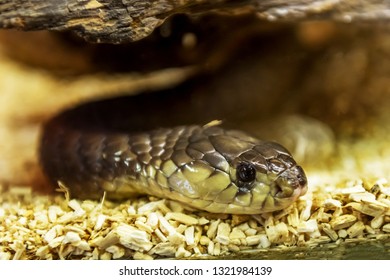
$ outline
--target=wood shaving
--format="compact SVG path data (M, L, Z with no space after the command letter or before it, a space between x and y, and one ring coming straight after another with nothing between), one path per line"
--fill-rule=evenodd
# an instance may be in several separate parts
M349 182L336 186L329 185L316 187L290 207L278 212L259 215L233 215L192 212L175 202L151 197L144 197L119 203L94 201L68 200L62 195L56 196L45 196L37 194L29 187L18 187L6 189L0 186L1 201L0 214L0 259L131 259L182 258L206 258L212 256L224 256L259 249L305 246L312 247L327 243L353 242L368 239L384 240L390 237L390 186L386 180L380 178L371 183L361 181Z

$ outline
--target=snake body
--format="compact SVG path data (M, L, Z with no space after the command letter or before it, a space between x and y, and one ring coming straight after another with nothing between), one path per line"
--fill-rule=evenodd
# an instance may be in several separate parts
M100 199L105 191L108 198L121 199L138 194L145 194L179 201L198 209L216 213L255 214L280 210L290 205L307 190L307 180L304 172L285 148L273 142L261 141L243 132L233 129L225 129L217 125L203 125L208 121L219 118L220 110L211 108L205 109L203 104L190 96L191 106L183 109L183 97L179 90L166 90L160 94L152 93L88 103L61 113L47 122L43 130L40 152L42 166L49 179L55 184L59 182L69 188L71 196L86 199Z

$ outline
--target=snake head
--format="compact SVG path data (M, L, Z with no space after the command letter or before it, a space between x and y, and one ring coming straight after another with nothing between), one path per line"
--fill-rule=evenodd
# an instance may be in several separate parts
M230 184L221 191L214 195L214 202L207 207L209 212L215 209L219 212L242 214L256 214L277 211L285 208L289 206L296 200L307 192L307 179L303 170L295 161L289 152L282 146L273 142L260 141L248 136L234 132L228 132L227 134L208 138L218 152L225 158L229 165L229 170Z
M307 179L303 170L295 161L286 149L278 144L270 142L261 142L238 156L233 160L231 177L238 190L233 205L241 206L247 209L248 212L255 212L260 213L271 212L283 209L289 206L299 197L307 192Z

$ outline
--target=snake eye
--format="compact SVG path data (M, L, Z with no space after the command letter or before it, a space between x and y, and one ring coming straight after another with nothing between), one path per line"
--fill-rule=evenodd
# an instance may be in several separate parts
M252 164L248 162L241 162L237 167L237 176L238 180L244 183L248 183L254 181L256 178L256 170L253 164Z

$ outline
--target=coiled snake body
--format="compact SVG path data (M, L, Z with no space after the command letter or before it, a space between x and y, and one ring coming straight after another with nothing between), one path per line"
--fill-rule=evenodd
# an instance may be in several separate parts
M44 128L40 150L41 161L45 172L54 184L60 181L69 188L72 196L83 198L100 199L104 191L109 198L124 198L140 193L176 200L201 210L218 213L255 214L280 210L292 204L298 197L306 192L307 182L304 171L296 163L288 151L279 144L258 140L243 132L211 125L202 125L221 116L217 107L205 106L205 95L199 98L189 93L190 107L183 108L183 97L180 87L176 90L169 90L158 93L152 92L140 95L90 103L83 105L60 114L49 121Z

